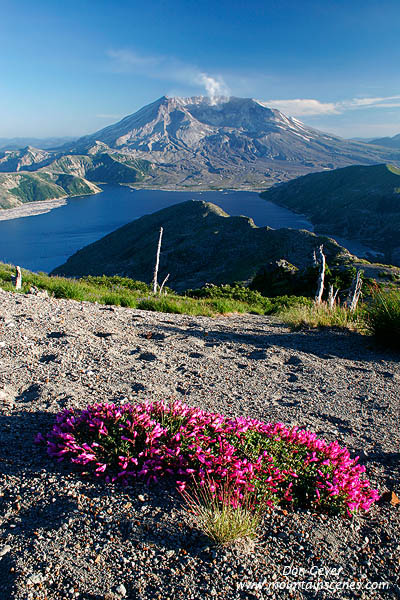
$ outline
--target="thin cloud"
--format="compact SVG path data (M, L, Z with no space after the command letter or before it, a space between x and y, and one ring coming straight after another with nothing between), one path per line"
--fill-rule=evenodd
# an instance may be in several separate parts
M368 107L393 107L392 101L400 100L400 95L393 95L395 96L381 97L376 97L368 98L370 97L362 98L354 98L350 101L348 103L344 102L343 103L344 106L348 105L349 108ZM398 106L400 104L395 102L394 106Z
M227 86L222 77L218 75L213 75L204 72L197 67L170 56L164 55L141 55L131 50L123 49L117 50L110 50L106 53L111 60L113 70L120 72L140 74L150 78L203 88L211 99L220 96L226 96L230 94Z
M328 114L337 114L340 112L335 103L324 103L314 99L292 99L290 100L269 100L265 102L265 104L288 114L296 116L304 116Z
M333 114L340 114L346 111L351 110L374 108L396 108L400 107L400 102L395 102L400 99L400 95L383 97L375 97L355 98L338 102L321 102L315 99L298 99L276 100L269 100L264 103L278 109L285 113L295 116L313 116Z

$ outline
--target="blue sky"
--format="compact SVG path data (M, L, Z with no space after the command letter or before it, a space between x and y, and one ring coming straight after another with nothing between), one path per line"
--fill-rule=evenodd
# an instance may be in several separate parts
M96 131L164 95L188 96L209 93L219 93L260 99L314 127L346 137L374 137L400 133L400 0L247 0L151 0L139 2L135 0L35 0L0 0L1 15L0 22L0 137L26 136L81 135Z

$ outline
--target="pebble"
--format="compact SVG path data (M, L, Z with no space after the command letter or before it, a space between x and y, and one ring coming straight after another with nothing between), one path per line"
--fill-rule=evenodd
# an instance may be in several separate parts
M42 583L44 581L44 577L43 574L40 573L29 575L27 579L28 583L35 585Z
M125 586L121 582L115 589L116 594L117 594L122 597L124 597L127 595L127 591Z
M0 558L4 556L10 552L12 548L8 545L3 545L5 546L0 547Z

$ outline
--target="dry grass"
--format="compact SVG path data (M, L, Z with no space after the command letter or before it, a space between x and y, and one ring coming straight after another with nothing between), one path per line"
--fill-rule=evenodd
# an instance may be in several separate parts
M279 318L291 327L296 328L306 327L310 328L331 327L346 329L354 331L363 331L365 326L359 312L351 312L346 308L336 304L332 309L324 302L319 305L314 304L311 306L295 306L283 311L279 314Z

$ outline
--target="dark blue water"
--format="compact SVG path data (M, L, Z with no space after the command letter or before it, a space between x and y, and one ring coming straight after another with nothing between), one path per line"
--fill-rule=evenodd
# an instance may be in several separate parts
M104 186L104 192L95 195L71 198L66 205L44 214L4 221L0 221L0 261L20 265L30 270L48 272L65 262L67 258L79 249L113 231L119 227L145 214L149 214L177 203L193 199L213 202L231 215L243 215L252 217L258 226L304 228L312 230L312 225L301 216L261 199L256 192L177 192L142 190L132 190L124 186Z

